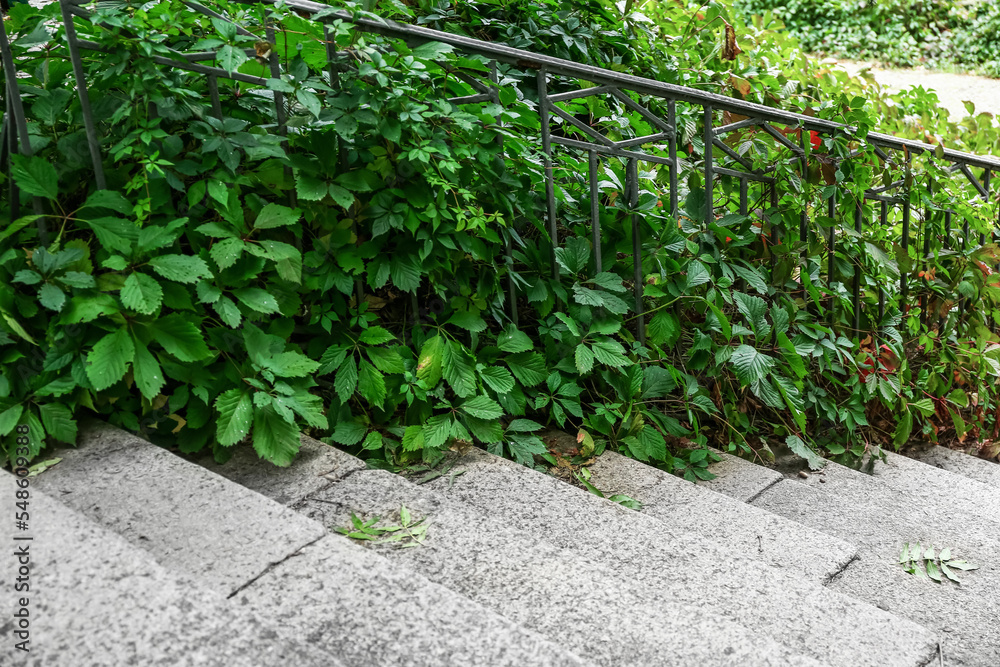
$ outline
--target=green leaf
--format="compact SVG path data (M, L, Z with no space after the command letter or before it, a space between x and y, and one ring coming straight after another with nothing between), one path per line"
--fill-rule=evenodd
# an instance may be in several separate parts
M123 215L128 215L132 213L133 207L131 203L121 194L115 191L103 190L99 190L90 194L85 201L84 208L92 207L108 209Z
M0 414L0 437L8 435L16 426L22 414L24 405L16 404Z
M744 267L737 264L730 264L729 266L738 276L744 280L759 293L765 295L768 293L768 288L764 279L758 271L751 267Z
M249 434L253 412L253 408L250 395L247 391L241 388L233 388L219 395L215 402L215 408L218 414L216 422L216 437L220 445L229 447L243 440Z
M530 436L519 436L512 438L507 442L507 446L511 454L520 465L531 466L534 464L534 456L545 456L548 452L543 442L536 436L532 435Z
M457 396L461 398L469 396L475 393L477 388L474 371L475 361L465 348L455 341L450 341L444 348L442 358L442 366L443 376Z
M481 332L487 328L486 322L482 318L477 312L469 311L460 311L455 313L447 320L446 324L451 324L471 332Z
M414 292L420 287L420 269L419 260L415 257L408 255L401 255L397 253L390 261L390 276L394 285L403 291L408 292Z
M403 358L397 348L389 348L380 347L376 348L369 348L364 351L374 366L384 373L397 374L405 373L405 363Z
M166 351L181 361L194 362L212 356L197 326L178 313L174 313L165 317L160 318L151 329L152 336Z
M186 284L192 284L197 282L202 278L211 277L211 270L204 260L196 256L176 254L172 255L161 255L150 259L149 263L158 274L167 279Z
M117 251L123 255L131 254L133 244L138 238L138 228L132 223L121 219L108 217L81 221L93 230L101 245L108 249Z
M609 338L595 340L592 344L592 349L596 360L606 365L613 367L620 367L630 363L625 349L621 344L614 340Z
M402 446L404 451L417 451L423 449L425 442L423 428L417 424L406 427L402 440Z
M913 417L911 412L907 411L901 417L894 432L893 442L897 449L907 442L912 431L913 425Z
M418 358L416 373L418 379L423 380L428 387L433 387L439 382L442 376L442 366L447 342L441 335L436 335L425 341Z
M253 445L259 456L280 467L287 467L291 464L300 447L299 431L295 424L290 423L280 416L272 406L268 405L254 410Z
M371 431L366 437L361 447L366 450L380 450L383 446L383 437L378 431Z
M214 243L208 252L220 269L225 269L233 266L242 254L245 248L245 244L242 240L234 238L228 238Z
M608 272L602 272L593 277L590 281L606 290L621 293L625 293L629 289L625 287L621 278L616 274Z
M263 207L254 224L255 229L266 229L292 225L298 222L301 217L301 211L298 209L293 209L279 204L271 203Z
M88 354L86 372L88 378L96 391L102 391L112 386L124 377L128 367L128 363L134 359L134 346L127 330L122 328L101 338Z
M249 287L237 289L233 291L234 296L242 303L251 309L257 312L267 314L280 313L277 302L273 296L261 288Z
M679 321L675 315L665 310L661 310L652 317L647 326L647 334L651 343L660 346L672 347L680 337L681 329Z
M786 444L793 453L806 460L811 470L820 470L825 464L824 459L820 456L796 435L788 435L785 440Z
M711 275L705 266L699 260L693 260L688 264L687 271L687 282L686 291L706 283L710 281Z
M369 327L361 333L359 337L359 342L369 345L377 345L396 340L396 336L382 327Z
M329 184L329 194L339 206L346 210L350 208L354 203L354 196L347 190L335 184Z
M750 323L756 335L759 339L764 339L771 333L771 327L768 323L765 316L768 310L766 302L759 297L752 296L737 292L734 292L733 297L738 309Z
M125 281L120 293L122 304L127 308L143 314L151 314L161 306L163 297L163 290L157 281L148 275L136 272L131 274Z
M334 383L334 388L340 399L341 403L347 403L356 390L358 381L358 368L357 363L353 355L348 355L338 370Z
M544 428L542 425L532 420L526 419L513 419L507 427L507 430L513 432L535 432Z
M539 354L532 352L523 352L516 354L504 358L511 371L521 384L528 387L537 385L544 381L548 375L546 369L544 358Z
M775 360L748 345L744 344L738 347L729 360L734 366L737 377L743 386L765 378L774 365Z
M575 363L578 371L582 376L588 373L593 369L594 363L594 353L588 348L586 344L582 343L576 347L575 354Z
M41 288L38 295L39 303L46 308L58 312L62 310L66 302L66 294L58 287L51 283L45 283Z
M486 385L499 394L505 394L509 392L514 388L515 382L511 373L505 368L498 366L490 366L479 371L480 377Z
M437 448L445 444L451 435L453 420L451 414L443 414L429 417L423 427L424 445L428 448Z
M497 339L497 345L499 349L505 352L512 353L524 352L532 349L533 345L531 339L525 334L512 325L509 325Z
M96 283L92 275L77 271L68 271L56 279L66 286L82 289L87 289L96 287Z
M466 415L463 422L475 439L483 443L500 443L503 439L503 429L499 421L495 419L483 419Z
M58 441L75 444L77 437L77 423L73 418L72 413L68 407L60 403L44 403L39 406L39 412L42 423L48 436Z
M386 389L384 377L373 365L366 360L362 359L359 365L358 393L370 403L375 406L381 408L386 397Z
M491 399L485 396L476 396L465 401L458 409L474 417L485 419L499 419L504 413L500 405Z
M58 175L54 167L49 161L36 156L28 157L21 155L11 155L11 173L15 182L21 190L29 195L54 200L58 198Z
M237 305L228 297L222 296L213 306L222 321L228 326L235 329L239 327L242 320L242 315Z
M145 344L133 336L133 342L135 346L135 354L133 362L133 374L136 385L144 397L151 401L159 394L165 384L165 379L161 368L155 357L149 351Z
M231 73L236 71L243 63L247 62L248 58L245 52L239 47L227 44L221 47L217 53L217 61L221 67Z
M331 437L336 442L347 446L351 446L361 442L364 437L367 430L363 424L350 420L343 420L338 422Z
M299 352L295 351L286 351L269 358L261 366L273 372L276 376L288 378L299 378L309 376L319 368L320 364Z

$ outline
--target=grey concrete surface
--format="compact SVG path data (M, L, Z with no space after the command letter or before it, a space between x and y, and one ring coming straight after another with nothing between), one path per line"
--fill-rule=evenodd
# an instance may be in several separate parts
M759 507L851 541L859 546L861 557L833 582L833 587L872 604L887 606L890 612L905 616L935 632L944 644L960 648L967 665L997 665L1000 628L995 580L999 564L996 559L998 530L979 519L960 516L949 512L945 503L928 507L872 480L860 480L852 485L839 485L834 480L844 472L833 469L831 481L811 487L797 481L785 480L767 490L753 503ZM959 573L962 585L940 584L924 579L915 585L897 562L904 543L917 543L938 548L951 547L955 555L981 565L980 570ZM922 595L904 604L910 584L920 587ZM993 610L987 615L968 615L972 609ZM897 595L889 596L894 586L904 587Z
M782 479L782 475L776 471L750 462L723 452L717 452L722 460L709 466L709 470L716 475L715 479L697 482L699 486L731 497L742 502L747 502L767 488Z
M366 467L361 460L315 439L302 435L299 453L292 465L286 468L280 468L262 463L254 451L248 447L237 448L232 458L224 464L218 464L210 457L199 459L199 463L212 472L253 490L281 504L291 506L310 494L337 480Z
M4 613L0 621L0 664L13 667L83 667L136 665L144 667L172 667L194 665L209 667L255 667L285 664L332 667L342 665L336 656L279 631L272 622L247 609L237 608L193 579L167 571L148 554L37 489L32 482L29 503L29 530L18 535L34 538L29 542L8 542L0 562L0 579L4 584ZM29 641L27 653L13 649L18 620L12 616L18 596L28 598ZM27 592L15 593L13 586L18 564L12 556L16 546L27 544L30 559ZM0 505L4 517L14 517L14 475L0 470Z
M364 517L381 516L391 522L397 521L400 506L405 504L415 516L429 518L428 540L424 546L408 549L381 547L379 552L519 623L576 648L585 657L600 665L632 665L659 664L665 655L675 656L678 664L793 664L813 662L798 650L783 646L764 634L716 614L705 599L734 594L736 589L747 586L745 578L724 576L726 563L702 563L711 570L700 580L706 583L700 588L679 585L667 590L635 577L636 570L629 563L685 549L682 543L656 553L630 553L625 548L614 553L627 561L600 558L607 552L557 548L547 541L561 539L551 530L537 526L532 529L505 512L505 501L498 497L490 512L484 512L383 471L363 471L327 488L303 503L301 509L330 527L347 525L351 510ZM901 639L888 640L891 647L911 640L912 659L897 663L917 665L925 648L921 629L903 623ZM676 559L651 563L683 581L687 574ZM600 509L578 507L571 511L586 521L604 521ZM722 577L719 594L708 585L709 576ZM611 511L632 512L611 504ZM643 516L628 514L629 519L648 520ZM616 515L624 531L623 513ZM836 595L849 606L857 603ZM525 498L534 490L524 489Z
M320 647L355 667L439 667L445 665L480 665L494 667L522 667L528 665L567 667L585 665L565 643L563 648L460 595L338 535L329 535L276 567L233 598L233 602L280 620L283 626L296 631L303 642Z
M914 455L914 458L924 463L968 478L995 487L1000 487L1000 465L995 461L986 460L944 447L936 445Z
M164 566L178 572L195 573L209 589L228 595L275 564L326 534L323 527L247 488L231 482L125 431L100 423L90 423L82 429L77 449L65 449L58 453L64 461L38 477L35 486L151 554Z
M642 513L658 520L667 526L687 530L693 525L699 526L699 532L726 546L731 552L746 555L816 582L824 582L857 556L857 549L847 542L734 499L730 497L613 452L606 452L589 468L592 474L591 482L606 495L625 494L642 503ZM456 483L459 487L468 480L457 478Z

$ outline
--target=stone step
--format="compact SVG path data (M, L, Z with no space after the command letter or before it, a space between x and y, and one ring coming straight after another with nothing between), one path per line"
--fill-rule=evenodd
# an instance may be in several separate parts
M288 664L337 667L342 664L336 657L310 644L297 641L249 609L236 608L221 595L192 578L172 573L155 561L151 555L29 485L29 531L17 535L31 540L8 542L9 550L0 561L0 580L10 584L0 633L5 639L1 664L23 666L84 665L115 667L122 665L231 667ZM28 598L28 652L15 649L19 619L13 618L14 602L20 597ZM0 509L5 517L14 517L16 477L0 470ZM13 588L19 564L12 554L20 545L28 548L28 590L18 594Z
M150 555L166 569L192 578L203 588L230 598L231 609L251 611L273 620L278 629L353 666L407 665L433 667L450 664L578 666L584 664L577 656L458 594L326 530L324 526L268 498L141 439L104 424L89 424L82 430L78 448L59 451L64 461L39 476L34 484ZM316 483L316 473L337 473L316 457L300 484ZM261 462L253 474L259 481L268 479L259 469L277 470ZM103 562L95 559L88 567L98 570ZM307 667L324 665L328 662L300 663ZM319 487L330 482L321 477Z
M669 654L684 664L711 665L811 665L820 663L697 605L680 604L673 592L650 587L647 583L618 575L618 563L600 561L551 545L545 532L523 531L506 517L480 511L428 488L423 488L385 470L360 471L303 500L300 510L332 529L349 526L352 512L364 518L381 517L391 523L399 523L401 507L405 505L412 515L429 521L428 538L422 546L411 548L371 545L380 554L492 609L519 624L574 647L596 664L605 666L656 664Z
M714 540L726 546L731 552L745 555L819 583L828 581L858 555L856 547L836 538L752 506L706 487L703 483L695 484L614 452L606 452L589 467L592 483L607 496L625 494L640 502L642 513L658 520L674 530L687 530L692 526L697 526ZM737 466L728 463L727 470L737 470ZM753 474L741 474L744 479L751 479ZM772 476L761 474L760 478L770 480ZM746 497L746 488L736 496ZM775 472L762 467L765 472ZM759 495L761 489L751 495Z
M297 506L333 526L347 524L350 510L396 517L400 504L429 517L437 554L428 545L410 550L404 556L419 560L432 577L471 595L489 595L496 589L495 598L481 598L485 605L504 604L503 612L534 628L540 614L551 633L576 635L578 628L566 625L566 613L547 612L553 601L550 595L523 588L554 556L559 568L574 572L575 588L597 594L607 582L624 579L617 584L619 595L634 594L637 600L628 604L635 615L651 597L672 609L684 604L703 613L721 613L763 636L791 638L795 652L811 654L830 665L920 665L934 649L934 639L920 627L781 571L770 568L712 542L710 553L703 552L708 541L692 534L691 526L669 526L528 469L474 449L451 468L462 475L444 475L422 489L384 472L360 472L304 500ZM589 655L602 664L635 664L640 655L622 656L585 643ZM514 581L506 582L474 565L464 564L457 554L474 554ZM522 535L534 535L565 549L564 555L541 544L524 544ZM850 638L835 629L849 617L862 629ZM592 564L610 564L613 572L597 572L593 584L578 579L594 569ZM500 557L505 554L534 564L534 568L519 568ZM282 472L290 489L296 487L295 466ZM227 474L241 482L240 464ZM522 604L512 608L505 599L519 598ZM516 593L502 592L508 586L520 586ZM491 553L503 544L503 554ZM585 636L572 641L593 642ZM271 489L276 496L287 492Z
M698 486L723 494L740 501L746 503L783 478L781 474L775 470L745 460L727 453L716 451L722 460L710 465L708 470L717 476L711 480L698 481Z
M982 520L956 515L948 510L946 503L927 506L858 472L829 463L824 475L813 475L807 481L784 480L768 489L753 501L753 505L857 544L862 556L829 584L832 588L911 620L938 633L948 665L989 666L1000 664L1000 618L995 593L990 593L997 568L995 557L987 554L996 554L997 531L991 526L984 530ZM982 570L959 573L963 585L939 584L907 574L897 562L905 542L953 548L953 552L981 565ZM852 478L853 484L838 483L843 478ZM826 483L816 482L821 477L828 479Z
M916 452L909 456L924 463L953 473L961 475L990 486L1000 487L1000 464L941 446L935 445L922 451Z

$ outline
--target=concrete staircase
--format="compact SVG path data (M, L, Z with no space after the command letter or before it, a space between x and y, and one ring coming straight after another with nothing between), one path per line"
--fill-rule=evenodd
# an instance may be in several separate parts
M33 577L31 653L5 651L15 665L273 665L292 661L300 665L761 665L900 666L1000 664L1000 512L1000 489L985 482L986 468L966 477L957 458L946 469L894 456L871 477L831 463L821 474L785 479L779 473L728 456L713 468L719 479L698 486L610 452L592 465L592 482L607 494L625 493L643 503L639 513L475 448L453 462L452 472L421 485L365 465L343 452L304 437L300 459L289 469L273 469L243 449L226 466L191 462L105 424L87 426L77 449L61 452L63 462L31 480ZM906 574L896 561L904 541L950 548L982 569L961 573L963 585L938 584ZM423 545L352 540L333 531L351 525L351 515L398 525L402 505L428 526ZM3 509L13 513L14 477L0 474ZM0 561L5 583L12 575L12 558ZM5 637L15 629L8 614L0 626Z

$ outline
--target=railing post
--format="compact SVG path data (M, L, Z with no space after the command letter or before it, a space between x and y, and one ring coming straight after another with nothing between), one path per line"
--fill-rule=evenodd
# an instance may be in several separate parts
M643 280L641 236L640 228L641 216L633 211L630 215L633 241L633 288L637 327L637 341L644 346L646 337L643 310ZM638 164L636 158L630 158L626 165L626 188L628 192L628 205L633 209L638 205L639 191Z
M676 219L678 215L678 183L679 169L677 157L677 134L676 111L676 102L673 100L668 100L668 124L671 129L671 136L668 143L670 165L669 169L670 187L670 212L672 217Z
M10 100L10 110L14 121L12 126L15 131L12 135L18 140L14 143L19 145L21 154L29 157L33 156L21 97L17 80L17 76L13 61L13 57L3 21L0 19L0 61L2 61L4 76L6 82L7 96ZM48 245L48 231L45 218L38 218L37 225L40 245ZM41 216L44 212L42 200L35 195L32 200L35 213Z
M833 285L835 274L835 255L836 241L835 234L836 206L837 190L834 190L828 199L828 217L832 220L828 235L828 274L827 285L830 295L828 302L829 318L829 326L833 327L835 316L834 312L836 301L833 294Z
M98 138L90 104L88 87L82 63L73 17L68 4L65 0L60 0L60 5L67 42L71 60L87 138L94 171L95 182L99 190L107 189L103 169L99 138Z
M704 107L704 128L703 132L704 150L704 167L706 208L705 215L706 231L708 225L714 222L714 194L713 190L714 184L713 145L714 135L712 131L713 121L713 109L707 103Z
M880 204L880 209L879 220L880 228L884 228L887 226L888 210L888 203L883 200ZM879 297L878 308L880 325L885 316L885 292L881 285L879 287Z
M908 259L909 237L909 231L911 211L911 206L909 196L909 190L906 190L905 197L903 203L903 214L901 244L904 254ZM900 300L899 307L901 312L906 315L906 302L908 295L908 284L906 271L901 270L900 283Z
M598 274L603 271L602 262L600 215L598 179L598 173L600 161L596 151L590 150L589 155L589 180L593 253L595 265L595 270Z
M860 339L860 313L861 309L860 294L861 268L860 253L855 258L854 274L852 288L853 312L853 332ZM860 234L862 230L862 222L864 199L857 200L854 219L855 227L855 231Z
M550 238L552 245L552 265L553 277L559 279L559 268L555 256L555 251L558 247L557 208L554 190L554 179L550 127L549 102L547 92L547 72L544 67L539 69L537 77L537 84L539 99L539 112L542 136L542 145L544 156L545 180L545 191Z

